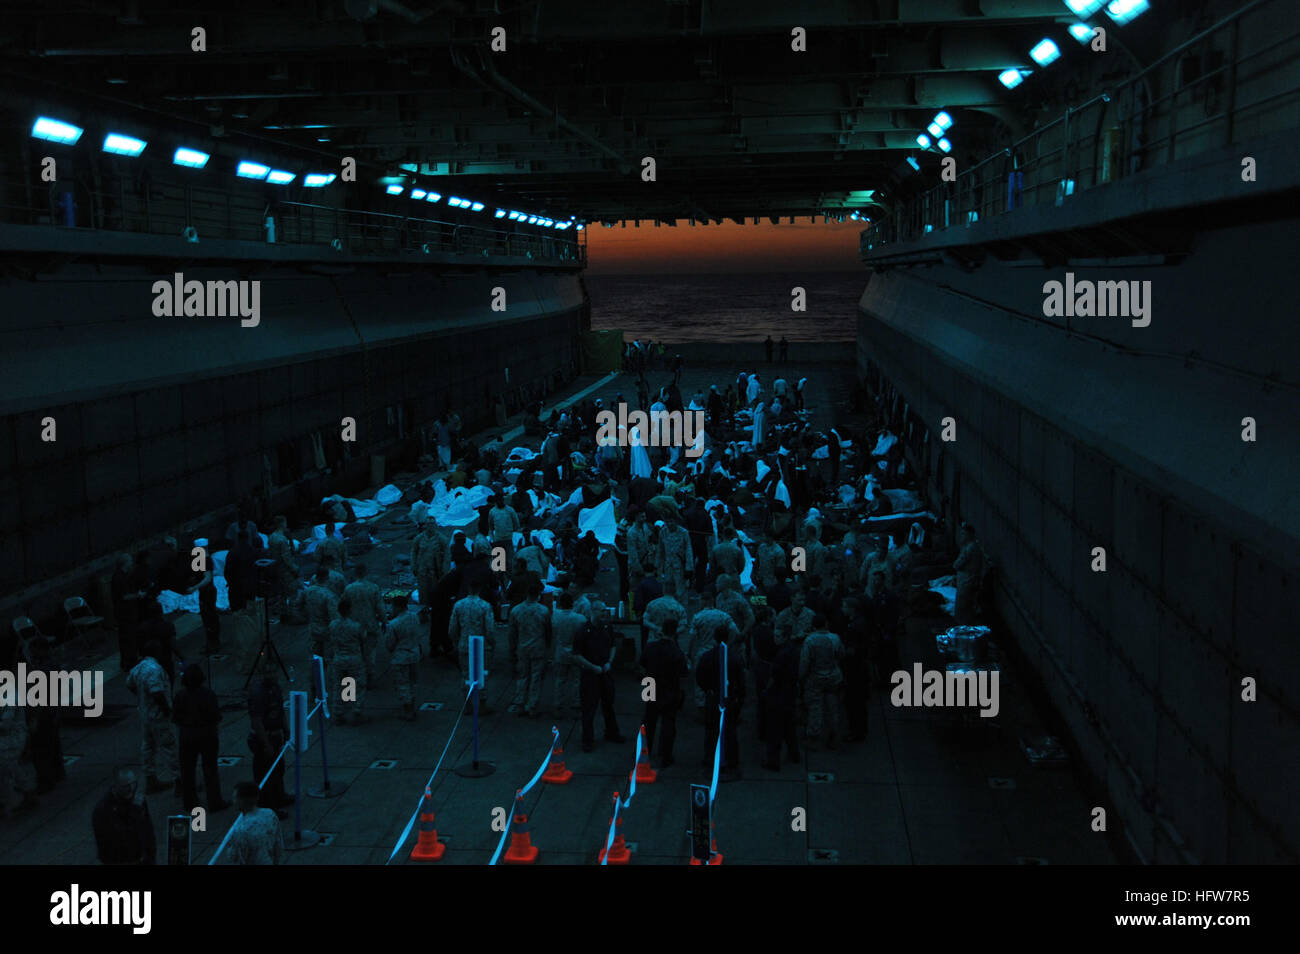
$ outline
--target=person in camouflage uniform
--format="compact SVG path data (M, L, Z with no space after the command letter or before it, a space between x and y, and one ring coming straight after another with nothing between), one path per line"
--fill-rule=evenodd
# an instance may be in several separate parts
M646 566L655 565L656 549L651 526L644 510L637 510L632 524L627 531L629 590L634 593L646 574ZM645 607L636 607L636 613L641 613Z
M687 589L687 579L693 571L693 559L688 533L680 524L673 522L666 522L660 530L660 541L655 565L658 569L667 595L684 597Z
M353 724L361 724L369 720L362 711L367 687L366 670L364 662L364 629L360 623L351 618L352 605L346 597L337 603L338 617L329 624L327 645L331 690L337 710L335 714L338 724L346 724L348 714ZM355 679L355 701L345 704L343 700L343 681L347 678Z
M564 592L558 598L558 606L552 613L552 629L554 646L553 669L555 674L554 691L554 712L557 719L566 716L566 709L580 712L579 684L580 680L580 668L572 661L570 653L574 639L588 622L588 618L573 609L574 599L572 593Z
M424 630L417 613L409 612L408 599L404 594L396 594L392 600L396 614L393 620L389 622L385 648L390 652L397 698L403 710L403 718L411 722L417 717L413 695L413 686L418 677L417 665L421 657L421 642Z
M485 637L484 652L484 664L486 669L488 657L495 646L495 622L491 605L480 596L482 588L480 584L473 584L468 595L455 602L449 623L449 636L457 645L461 671L467 686L470 673L469 664L469 638L478 635ZM486 713L492 710L480 699L480 711Z
M551 635L551 614L549 609L538 602L541 587L533 583L527 593L525 601L511 609L509 621L509 642L512 665L516 678L516 690L510 711L517 714L521 712L531 718L538 715L547 661L546 655Z
M356 568L356 579L345 587L343 598L349 601L352 609L351 618L361 625L364 633L363 659L369 681L373 671L373 656L378 640L383 614L382 598L378 585L368 579L368 571L365 564L358 561Z
M312 584L307 588L305 596L305 607L307 611L311 650L313 655L325 656L325 645L330 625L338 616L336 595L328 585L329 572L327 567L321 566L317 570Z
M268 557L276 561L274 569L281 594L286 601L292 597L297 590L299 578L299 570L292 541L288 534L286 517L278 516L275 521L275 529L268 539Z
M769 539L761 544L758 550L756 564L753 575L755 583L764 593L776 586L779 580L784 579L784 574L788 568L787 559L784 549L774 541Z
M417 581L421 605L431 606L437 583L450 569L450 550L448 544L433 521L429 520L422 531L414 539L411 551L411 569Z
M319 563L323 563L328 558L333 558L336 567L340 569L344 566L346 555L346 547L342 539L336 535L332 524L326 524L326 537L318 542L314 551Z

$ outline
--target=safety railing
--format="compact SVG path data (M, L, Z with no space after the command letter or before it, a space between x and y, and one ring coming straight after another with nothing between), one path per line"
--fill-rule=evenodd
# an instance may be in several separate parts
M112 186L91 188L81 176L53 183L29 182L23 199L14 203L15 191L8 191L9 201L0 205L0 220L65 228L165 235L192 242L207 239L225 239L299 246L318 246L357 255L382 255L402 252L447 253L465 256L518 256L546 263L586 264L585 233L575 230L547 235L417 217L348 209L294 201L269 202L263 197L237 194L195 185L154 181L146 171L136 176L103 177Z
M1064 203L1070 196L1156 166L1233 143L1267 129L1296 126L1300 89L1284 78L1300 51L1300 21L1288 12L1292 0L1255 0L1190 38L1123 83L1073 108L1001 151L959 174L954 182L944 183L908 200L894 215L872 224L860 236L861 254L885 244L914 240L929 232L971 224L1021 207Z

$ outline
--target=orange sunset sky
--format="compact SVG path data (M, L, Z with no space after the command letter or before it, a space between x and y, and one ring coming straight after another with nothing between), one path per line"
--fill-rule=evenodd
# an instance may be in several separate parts
M646 274L799 271L854 271L862 268L858 255L859 236L864 226L861 222L825 223L819 218L811 224L805 216L790 225L785 218L776 226L764 219L758 224L738 225L732 222L691 226L681 219L676 227L658 226L643 220L639 228L630 223L607 228L596 222L586 226L588 249L588 274Z

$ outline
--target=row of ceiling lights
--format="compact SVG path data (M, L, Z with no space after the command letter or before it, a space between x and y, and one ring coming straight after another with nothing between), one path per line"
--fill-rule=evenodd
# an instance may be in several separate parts
M1086 19L1104 8L1106 14L1118 25L1124 25L1150 8L1147 0L1079 0L1064 0L1065 5L1076 15ZM923 151L935 148L944 153L950 153L952 146L947 134L954 122L945 110L937 114L924 132L915 137L917 144ZM1043 38L1030 51L1030 57L1041 67L1045 67L1061 57L1060 49L1051 38ZM999 74L998 79L1008 90L1017 87L1032 70L1013 68ZM1081 20L1068 27L1069 34L1082 44L1090 43L1094 34L1093 27ZM910 156L906 160L918 172L920 167L914 156Z
M85 130L67 121L39 115L31 128L32 137L66 145L77 145ZM235 176L287 186L296 180L298 174L285 170L275 169L265 164L250 160L241 160L236 164ZM132 157L139 157L148 145L147 141L121 133L108 132L103 140L102 150L107 153ZM505 218L525 224L542 226L565 230L572 227L582 231L583 225L572 220L560 221L539 215L497 208L494 218ZM180 145L173 154L173 164L189 168L204 169L211 157L207 152ZM335 173L306 173L303 178L303 186L313 188L323 187L335 181L337 177ZM448 205L477 212L484 211L484 203L449 195ZM436 203L443 197L438 192L412 188L410 198ZM389 185L386 190L389 195L400 195L406 190L400 185Z
M1104 0L1064 0L1065 5L1076 15L1086 19L1103 10L1117 26L1125 25L1150 8L1149 0L1112 0L1108 3ZM1041 67L1046 67L1061 57L1061 50L1051 38L1043 38L1030 51L1030 57ZM998 79L1008 90L1019 86L1032 71L1027 69L1012 68L999 73ZM1069 34L1080 44L1088 44L1093 38L1094 28L1082 20L1068 27Z
M576 222L573 216L564 221L545 216L496 207L493 218L500 219L504 218L524 224L535 225L563 230L573 227L580 231L584 228L583 224ZM450 195L447 200L450 206L480 212L485 210L485 203ZM438 192L412 187L408 195L412 200L434 202L438 201L443 197ZM386 187L387 194L397 196L406 193L406 186L394 183Z

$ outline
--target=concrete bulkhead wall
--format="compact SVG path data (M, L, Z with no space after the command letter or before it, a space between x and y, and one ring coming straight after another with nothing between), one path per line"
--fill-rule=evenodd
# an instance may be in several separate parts
M1291 271L1279 268L1264 287L1256 270L1194 256L1159 271L1152 327L1134 328L1121 318L1074 319L1072 328L1101 335L1127 350L1070 334L1029 313L1042 301L1041 285L1066 271L988 266L971 273L944 267L874 273L859 305L859 372L879 375L896 389L914 424L910 448L936 505L973 525L996 570L996 609L1066 723L1080 755L1139 857L1149 862L1295 862L1300 851L1300 820L1292 801L1300 785L1300 696L1290 675L1300 668L1300 644L1292 637L1297 565L1297 394L1258 377L1295 352L1294 335L1265 340L1278 315L1254 310ZM1237 363L1240 373L1150 353L1174 347ZM1241 441L1241 418L1250 415L1271 432L1253 444ZM1248 675L1258 681L1258 702L1243 702L1241 680ZM944 417L956 419L956 442L939 441ZM1106 548L1107 572L1091 571L1095 546ZM1138 278L1113 268L1088 278ZM1222 250L1221 235L1197 244ZM1143 335L1163 325L1161 342Z
M458 410L468 431L492 424L498 394L515 407L572 376L585 301L578 276L525 271L440 273L434 270L373 265L330 276L280 268L245 271L180 268L187 280L260 279L260 324L242 328L238 317L154 317L152 283L172 273L131 266L69 266L48 280L0 282L0 295L8 304L0 331L0 373L5 381L0 438L0 592L12 593L87 564L105 566L103 557L231 504L254 490L288 487L317 471L312 436L319 434L330 466L344 465L334 482L365 485L370 453L419 452L418 432L444 410ZM356 418L356 443L344 445L340 439L342 417ZM41 420L49 415L57 422L57 441L41 441ZM506 312L491 311L492 289L506 288Z

